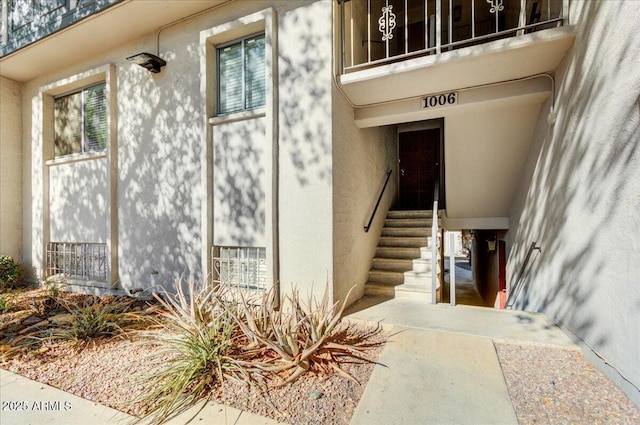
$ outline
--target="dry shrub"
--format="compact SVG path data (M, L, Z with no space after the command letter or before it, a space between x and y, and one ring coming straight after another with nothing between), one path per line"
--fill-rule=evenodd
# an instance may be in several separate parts
M284 297L279 309L275 309L276 299L274 292L250 293L222 284L187 282L177 281L175 295L164 292L156 297L163 308L153 330L142 331L142 343L158 346L148 361L162 365L153 372L142 377L143 385L151 389L131 402L144 404L148 408L142 419L162 423L213 397L214 390L228 378L251 384L281 385L292 383L306 372L330 373L334 371L345 377L353 379L339 366L344 362L357 360L365 362L366 336L348 326L339 326L346 303L330 303L327 288L320 302L311 295L305 304L301 302L298 289L294 287L290 294Z

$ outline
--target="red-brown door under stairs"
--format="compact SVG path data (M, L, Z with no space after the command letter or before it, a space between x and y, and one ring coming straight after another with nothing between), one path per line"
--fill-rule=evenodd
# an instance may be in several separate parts
M384 226L365 288L365 295L381 295L393 297L415 297L431 300L432 276L432 211L389 211Z

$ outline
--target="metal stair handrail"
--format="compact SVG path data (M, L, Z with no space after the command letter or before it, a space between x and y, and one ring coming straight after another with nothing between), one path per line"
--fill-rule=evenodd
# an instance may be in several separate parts
M510 293L505 306L508 309L512 309L514 303L521 290L524 285L522 282L522 278L524 275L525 270L530 260L532 252L535 250L541 251L541 247L537 246L537 242L533 241L531 244L527 252L525 259L517 277L515 285L513 289Z
M387 173L385 182L378 198L374 208L367 225L365 226L364 227L364 232L368 232L371 226L373 220L378 208L382 198L387 186L390 176L392 172L391 168Z

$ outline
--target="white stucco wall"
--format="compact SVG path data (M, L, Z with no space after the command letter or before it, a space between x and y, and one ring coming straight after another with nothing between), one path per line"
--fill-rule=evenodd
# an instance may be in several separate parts
M166 29L160 37L160 55L169 63L158 75L123 60L128 56L141 51L154 51L155 36L150 35L122 48L114 59L119 63L117 74L118 84L118 197L119 259L121 282L139 287L170 286L176 278L196 276L201 266L200 208L202 135L205 119L202 105L205 101L200 92L199 43L198 22L193 21Z
M543 311L576 336L598 357L603 369L623 388L636 404L640 404L640 335L637 324L640 320L640 292L637 287L640 274L640 244L636 236L640 231L640 79L637 59L640 55L640 9L635 1L572 1L571 15L578 23L578 34L574 46L557 71L557 122L548 128L546 112L541 114L522 179L520 195L512 207L512 230L508 233L512 245L508 265L508 278L512 285L530 243L536 240L542 253L534 255L525 278L526 285L515 307L528 310Z
M266 182L265 169L271 166L267 161L265 151L271 147L265 135L265 118L261 117L217 126L213 130L213 166L214 170L213 185L214 244L224 246L265 247L267 242L265 232L265 197L267 188L271 189L271 182Z
M291 285L296 285L304 294L312 289L315 294L322 294L326 284L333 281L333 253L332 161L331 80L332 31L331 22L331 1L320 1L305 7L297 7L304 2L289 2L289 10L281 10L278 17L279 57L278 65L280 78L279 93L279 201L280 281L283 292L287 292Z
M54 242L73 242L106 243L108 236L108 221L109 217L107 163L105 158L69 163L49 167L49 183L50 239Z
M396 199L398 178L397 169L397 126L390 126L361 129L356 126L353 119L353 109L334 86L333 93L333 212L334 219L333 236L333 280L334 299L343 301L351 287L356 286L347 302L352 303L364 295L364 288L387 212ZM386 172L393 170L386 189L369 232L364 231L386 179Z
M331 1L238 1L164 29L159 36L160 54L168 63L159 74L152 74L125 59L138 52L156 52L156 32L25 83L22 113L27 115L23 140L26 170L25 197L29 232L25 232L26 256L40 277L45 240L57 237L102 238L104 217L93 206L109 193L116 208L111 229L116 229L119 286L124 289L169 286L180 276L201 278L209 241L221 244L263 246L276 239L280 244L279 277L284 293L294 284L304 291L313 287L319 293L332 278L331 25ZM45 107L52 95L42 96L43 88L110 63L115 87L117 142L112 156L106 155L117 175L112 185L104 188L84 184L73 186L77 173L100 178L100 159L70 164L41 165L53 155L43 141L53 128ZM279 45L273 69L279 97L276 109L266 107L266 115L209 125L216 97L211 84L211 61L202 56L216 53L200 39L203 33L224 27L231 22L238 22L271 6L266 16L272 16ZM243 36L242 29L230 29L225 37ZM47 192L58 194L64 186L64 197L47 198ZM52 218L48 228L43 214ZM74 203L80 206L70 211Z
M462 219L495 218L507 217L518 185L518 180L529 146L541 105L536 102L523 103L509 102L488 102L479 107L445 117L445 172L447 217L465 223Z
M0 76L0 226L0 255L11 255L16 262L22 262L22 141L22 115L21 111L22 91L22 84Z

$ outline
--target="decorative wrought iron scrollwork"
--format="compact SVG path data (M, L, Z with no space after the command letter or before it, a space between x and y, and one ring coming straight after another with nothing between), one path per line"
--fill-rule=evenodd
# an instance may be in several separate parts
M389 5L382 8L382 15L378 21L379 26L379 30L382 34L382 41L392 40L393 36L393 31L396 26L396 16L393 12L393 6Z
M504 10L504 7L503 0L485 0L491 5L490 12L490 13L495 14Z

